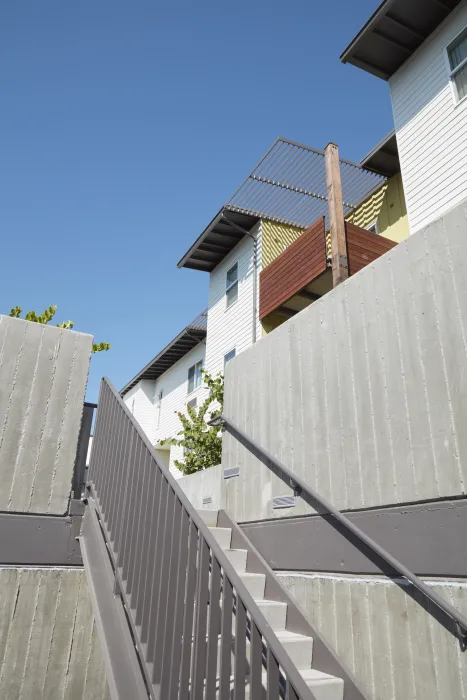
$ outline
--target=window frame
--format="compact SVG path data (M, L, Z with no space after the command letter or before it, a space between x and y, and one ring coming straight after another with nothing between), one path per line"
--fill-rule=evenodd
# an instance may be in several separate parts
M238 300L239 293L239 289L238 284L239 284L238 275L238 260L232 265L230 266L226 272L226 283L225 294L226 304L225 309L226 311L232 307ZM228 279L229 273L236 267L236 279L229 284ZM228 293L234 289L236 287L236 296L235 300L229 303L229 298Z
M236 347L235 347L231 349L231 350L224 354L224 372L228 363L233 360L236 356ZM226 358L232 353L233 353L232 357L229 359L227 360Z
M201 371L204 367L204 361L205 360L201 359L189 367L188 372L187 396L191 394L197 389L201 387L202 383L202 378ZM194 387L190 388L190 379L193 379L193 386ZM191 370L193 370L193 375L194 376L190 377ZM199 365L199 373L196 372Z
M456 74L460 72L462 69L467 67L467 57L460 62L454 69L451 67L450 52L456 43L457 43L467 36L467 24L458 33L445 47L444 50L445 59L454 103L454 107L456 107L467 99L467 94L460 99L457 86L455 79Z
M375 235L379 235L379 232L377 223L377 219L376 219L369 225L367 229L370 233L374 233ZM370 230L374 227L374 231Z

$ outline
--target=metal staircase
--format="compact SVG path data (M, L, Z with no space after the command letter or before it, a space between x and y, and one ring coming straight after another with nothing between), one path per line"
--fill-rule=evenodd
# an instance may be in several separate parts
M305 619L259 554L224 512L196 511L166 468L158 462L154 450L110 383L102 381L88 484L86 488L87 506L80 542L104 656L111 696L120 700L218 700L361 700L365 697L337 657Z

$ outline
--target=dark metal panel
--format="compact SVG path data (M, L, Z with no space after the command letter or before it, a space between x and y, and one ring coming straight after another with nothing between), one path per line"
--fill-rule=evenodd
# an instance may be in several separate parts
M74 498L80 499L84 491L86 466L87 456L93 418L95 408L97 408L97 404L85 402L83 408L80 430L78 440L78 445L74 469L72 489Z
M46 516L31 514L0 513L0 565L65 566L82 566L82 561L79 544L76 539L82 519L80 515L68 516Z
M467 499L444 501L376 509L347 514L348 518L369 534L402 561L408 562L415 573L424 576L467 577ZM287 571L321 571L354 574L378 574L382 571L355 546L343 538L330 524L328 516L306 516L245 524L240 527L273 569Z

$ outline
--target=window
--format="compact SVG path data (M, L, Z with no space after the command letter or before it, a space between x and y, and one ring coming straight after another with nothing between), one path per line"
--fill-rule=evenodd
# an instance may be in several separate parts
M238 298L238 263L236 263L227 271L226 280L226 308L228 308L236 302Z
M450 76L455 96L456 104L467 96L467 26L447 48L450 72Z
M378 230L377 223L376 221L369 226L367 228L368 231L373 233L378 234Z
M236 350L235 348L230 351L224 356L224 370L226 366L236 355Z
M201 372L203 368L203 361L201 360L194 365L189 368L188 373L188 393L191 393L195 389L201 386L202 381L202 377Z
M197 399L196 397L187 402L187 406L189 406L193 408L196 408L197 404Z

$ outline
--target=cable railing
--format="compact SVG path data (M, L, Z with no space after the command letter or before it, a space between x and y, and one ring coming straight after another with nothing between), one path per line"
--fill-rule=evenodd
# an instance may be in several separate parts
M403 586L406 591L460 641L462 650L467 650L467 618L399 561L342 513L323 498L307 483L283 464L225 416L221 414L212 420L209 424L221 426L242 444L285 483L294 490L295 495L299 496L321 515L331 516L329 523L379 567L387 575L392 578L401 577L411 584L414 588Z
M89 512L94 513L115 577L115 591L121 597L137 654L146 695L154 700L255 700L263 697L269 700L313 700L314 696L211 531L165 466L159 463L154 449L114 388L105 378L101 386L87 491ZM122 689L115 697L126 697ZM114 659L114 667L118 667L119 659Z

